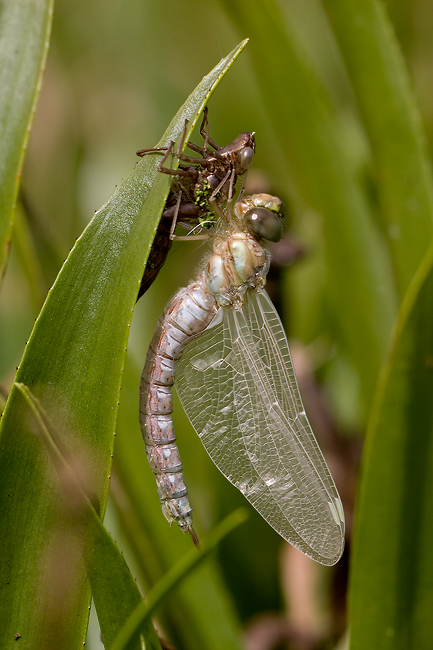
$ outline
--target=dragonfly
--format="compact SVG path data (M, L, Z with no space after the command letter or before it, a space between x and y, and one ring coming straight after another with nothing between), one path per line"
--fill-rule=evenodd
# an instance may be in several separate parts
M176 225L180 225L190 231L186 238L190 240L206 238L201 232L212 227L215 222L215 212L221 214L220 205L231 201L236 190L238 177L244 176L254 156L255 146L254 134L244 132L238 135L233 142L223 147L219 146L209 135L208 109L206 105L200 131L204 142L202 148L189 140L187 147L199 154L201 158L188 156L181 153L186 136L187 120L176 152L173 151L174 142L167 148L142 149L136 152L141 157L153 152L159 152L164 154L158 166L160 172L175 176L155 237L138 294L137 300L144 294L156 278L166 259L174 239L184 239L185 237L174 234ZM164 165L171 153L181 161L178 169L174 170ZM197 235L197 227L200 231Z
M278 315L264 287L270 263L270 256L265 241L279 241L283 232L279 198L266 194L257 194L229 202L222 213L213 241L213 251L197 280L180 290L168 304L159 321L147 355L140 386L140 422L150 465L154 473L163 512L170 524L174 522L198 544L198 539L193 527L192 513L172 420L172 387L175 386L184 410L210 457L224 475L281 536L308 556L325 565L334 565L341 556L344 546L344 515L341 501L328 468L314 436L302 403L284 330Z

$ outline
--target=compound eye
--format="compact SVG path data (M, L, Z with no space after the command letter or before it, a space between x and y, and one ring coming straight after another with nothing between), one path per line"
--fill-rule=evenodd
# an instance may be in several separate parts
M283 224L280 217L270 210L262 207L255 207L246 212L244 216L244 222L248 231L255 236L261 238L274 242L278 242L282 238L283 232Z
M254 156L254 151L252 147L246 147L240 151L237 155L237 161L239 165L242 170L246 170L251 163Z

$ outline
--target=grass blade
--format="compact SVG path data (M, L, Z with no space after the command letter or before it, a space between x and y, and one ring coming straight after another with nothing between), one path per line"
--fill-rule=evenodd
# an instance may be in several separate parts
M275 135L304 201L323 216L323 230L326 247L326 269L332 312L337 320L338 336L341 348L358 369L364 404L368 406L372 400L375 382L381 364L385 356L395 311L395 291L387 276L388 255L372 217L366 196L343 143L335 109L308 58L290 28L289 18L274 0L253 0L246 5L220 0L241 33L246 29L251 39L251 52L255 72L262 91L262 99L274 128ZM278 42L278 59L274 56Z
M247 516L246 510L238 509L227 517L207 538L199 550L193 549L176 565L171 569L149 594L148 604L141 603L132 614L110 650L132 650L133 646L131 644L143 626L148 621L164 598L202 562L223 538L235 528L246 520Z
M0 164L0 283L6 269L12 233L14 211L26 145L41 86L43 72L49 45L53 7L53 0L3 0L0 12L0 146L1 153Z
M393 261L395 279L401 295L405 292L426 251L433 233L433 191L431 174L420 117L402 55L384 6L375 0L322 0L329 15L347 68L370 141L374 159L380 212Z
M59 478L66 497L66 505L71 512L70 535L81 539L82 547L91 589L101 629L101 636L105 646L109 647L134 609L142 600L140 593L123 557L103 525L80 483L79 479L67 459L67 452L61 453L62 437L54 428L43 408L24 384L15 384L34 416L37 431L45 445ZM141 627L143 636L148 648L160 649L158 638L149 619L145 628ZM135 650L140 650L140 646L137 642Z
M433 548L431 542L433 534L433 248L430 249L409 289L402 307L391 353L380 383L376 402L368 432L357 509L351 583L351 650L369 648L390 648L394 650L427 647L431 644L431 627L427 613L433 609L433 593L430 587L433 580Z

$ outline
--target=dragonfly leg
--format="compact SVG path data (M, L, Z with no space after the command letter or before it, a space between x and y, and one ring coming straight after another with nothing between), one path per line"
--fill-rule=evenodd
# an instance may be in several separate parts
M216 198L209 198L209 203L212 209L217 216L221 219L223 223L227 223L227 218L223 211L218 204Z
M195 218L197 211L197 207L194 203L188 204L182 203L182 193L179 192L176 204L163 213L163 216L170 217L173 210L173 215L169 236L170 240L186 241L205 240L209 238L209 236L205 234L199 235L175 235L174 233L177 225L178 225L186 229L191 228L189 232L193 232L197 228L201 228L203 224L199 223L193 228L179 221L179 216L185 218L190 217ZM184 209L189 206L189 213Z
M229 168L226 173L224 177L213 191L209 198L210 202L211 201L215 200L216 197L229 178L231 173L232 173L232 169Z
M180 155L182 154L182 150L183 150L186 137L187 128L189 121L188 119L185 119L184 125L181 138L180 138L177 149L176 155L180 160Z
M174 233L177 223L178 216L179 212L179 208L181 201L182 197L182 193L180 191L177 199L176 206L176 207L172 222L169 236L172 241L175 237Z
M207 118L208 110L207 104L204 109L204 114L202 123L200 129L200 134L204 140L204 149L207 155L209 152L207 147L208 143L211 147L217 151L221 148L214 140L210 138L209 133L209 123Z
M203 234L199 235L174 235L170 238L174 241L202 241L207 240L209 239L209 235Z
M159 153L164 154L158 165L158 171L168 174L180 176L189 176L192 174L187 170L174 170L170 168L164 167L164 164L170 155L176 155L179 159L179 154L175 154L173 151L174 141L171 142L169 147L158 147L138 150L136 153L138 156L143 157L149 153Z
M191 536L192 540L194 544L197 548L200 548L200 543L197 535L191 525L188 530Z
M166 147L154 147L156 148L141 149L136 151L136 155L142 157L143 157L148 153L156 152L160 153L168 151Z
M158 170L159 172L175 176L184 176L193 177L198 174L197 169L193 166L189 166L184 169L174 169L166 167L164 165L170 155L174 155L180 160L185 160L183 154L173 152L174 141L170 141L170 146L166 148L147 150L140 150L145 152L154 151L164 152L164 154L158 165Z

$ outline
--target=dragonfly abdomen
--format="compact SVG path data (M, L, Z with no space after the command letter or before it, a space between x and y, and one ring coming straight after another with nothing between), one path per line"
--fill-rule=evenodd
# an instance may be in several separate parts
M165 310L159 322L150 346L140 384L140 423L150 466L155 475L159 497L164 515L170 523L177 521L182 530L190 532L195 542L196 537L192 527L192 511L183 477L182 464L177 446L171 414L173 409L171 388L174 383L175 363L184 347L191 337L203 331L214 317L217 309L214 297L208 290L202 277L176 294Z

